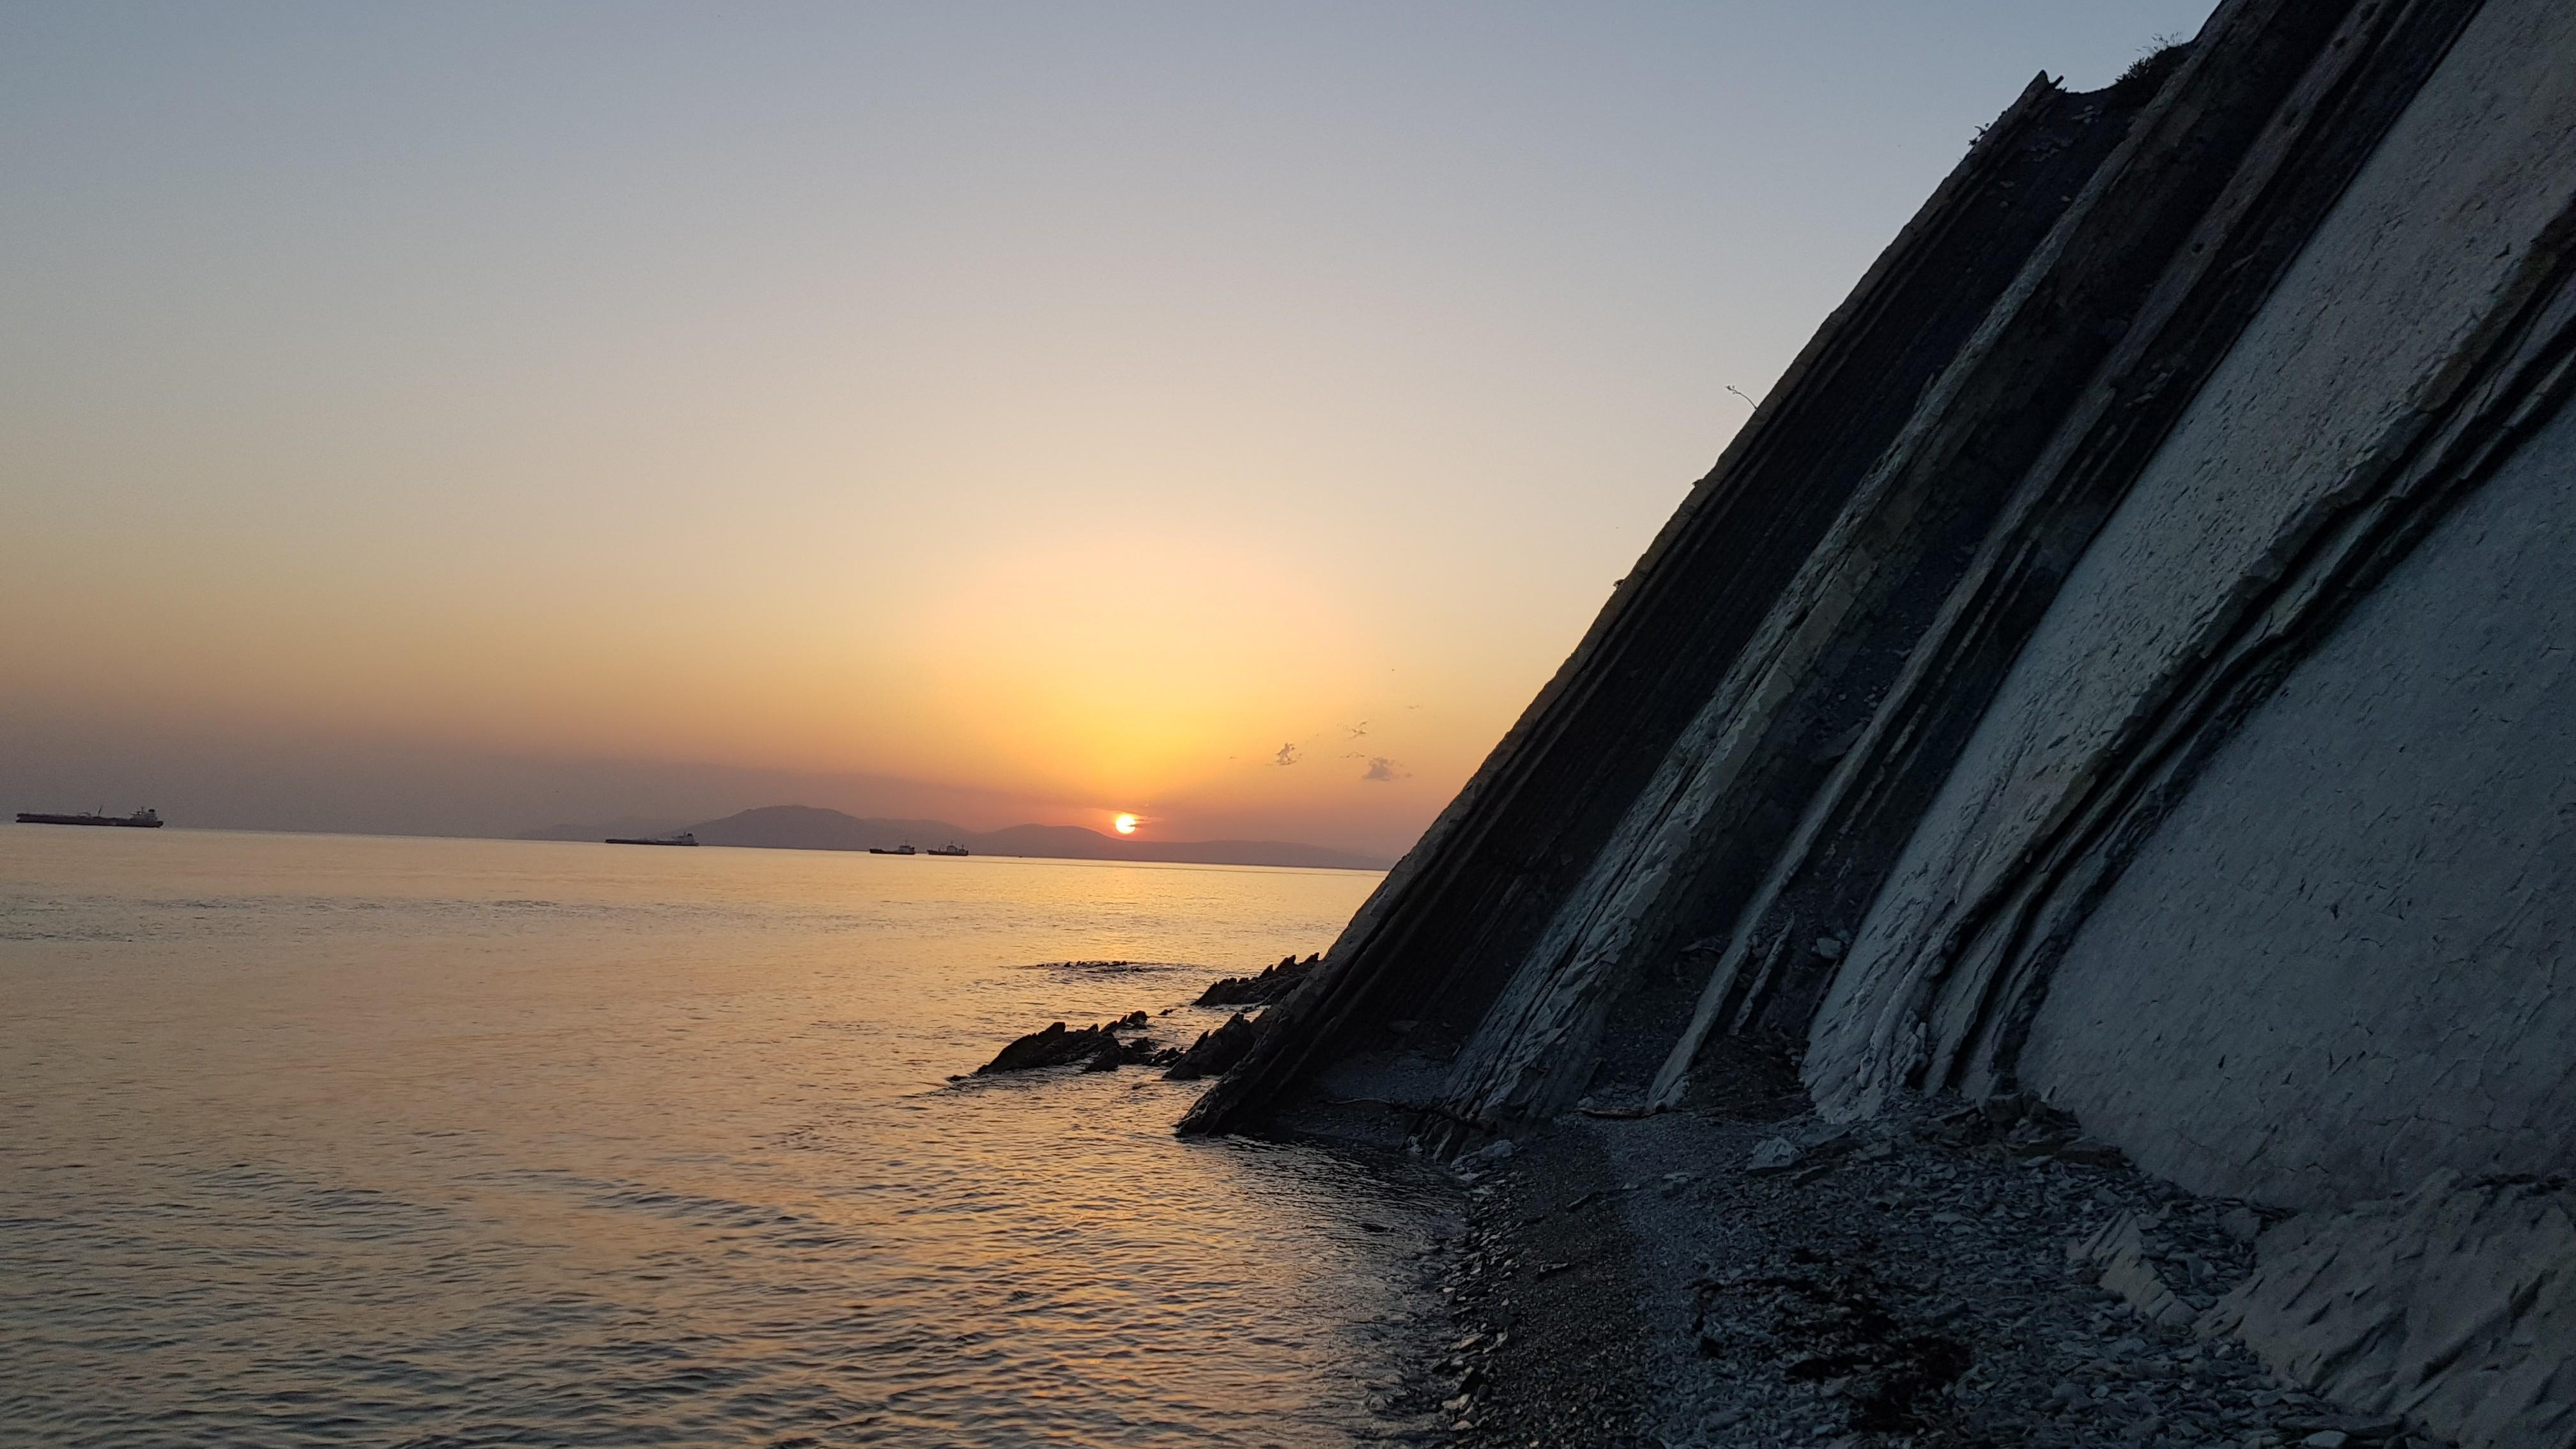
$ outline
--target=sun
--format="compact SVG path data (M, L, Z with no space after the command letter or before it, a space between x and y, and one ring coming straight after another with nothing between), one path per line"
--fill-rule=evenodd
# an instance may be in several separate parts
M1122 835L1133 834L1138 826L1138 817L1130 813L1120 813L1115 817L1113 824L1116 831Z

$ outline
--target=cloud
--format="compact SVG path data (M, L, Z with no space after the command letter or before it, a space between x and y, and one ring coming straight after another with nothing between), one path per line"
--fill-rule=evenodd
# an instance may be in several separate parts
M1365 782L1388 782L1407 777L1408 773L1394 761L1386 757L1372 757L1360 779Z
M1278 766L1289 766L1297 763L1299 753L1298 746L1293 743L1287 743L1282 745L1274 755L1273 763Z

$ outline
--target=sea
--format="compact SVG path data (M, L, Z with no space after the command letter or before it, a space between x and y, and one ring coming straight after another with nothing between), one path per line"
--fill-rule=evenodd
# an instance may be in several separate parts
M1211 980L1324 948L1378 880L1372 873L538 842L0 826L0 1435L8 1446L957 1445L1337 1445L1407 1435L1379 1410L1424 1309L1407 1268L1432 1207L1405 1170L1303 1145L1174 1137L1195 1088L1140 1069L959 1079L1021 1032L1148 1011L1156 1037L1182 1045L1226 1013L1184 1005Z

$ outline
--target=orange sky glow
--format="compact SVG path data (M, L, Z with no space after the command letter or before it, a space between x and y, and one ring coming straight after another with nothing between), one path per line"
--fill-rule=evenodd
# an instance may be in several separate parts
M12 264L0 288L0 768L25 809L154 804L183 823L480 834L627 816L690 820L788 801L985 827L1139 819L1140 837L1293 839L1398 854L1443 806L1556 666L1672 508L1787 361L1989 117L2043 64L2101 85L2156 34L2196 29L2206 3L2150 3L2113 16L2001 1L1935 16L1860 4L1584 12L1581 7L796 7L20 7L0 22L0 184L12 198Z

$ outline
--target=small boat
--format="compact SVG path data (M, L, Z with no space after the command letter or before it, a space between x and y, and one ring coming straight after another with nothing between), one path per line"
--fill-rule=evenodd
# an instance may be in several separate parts
M932 856L955 857L966 857L971 852L961 844L953 842L944 847L933 847L925 853Z
M906 843L894 849L871 847L867 853L881 855L888 855L911 856L918 853L913 845Z
M161 828L164 823L154 810L146 808L124 817L108 816L94 812L78 814L56 814L36 812L19 812L16 817L17 823L139 828Z
M692 832L684 832L667 838L608 838L605 843L619 845L685 847L696 847L699 843Z

